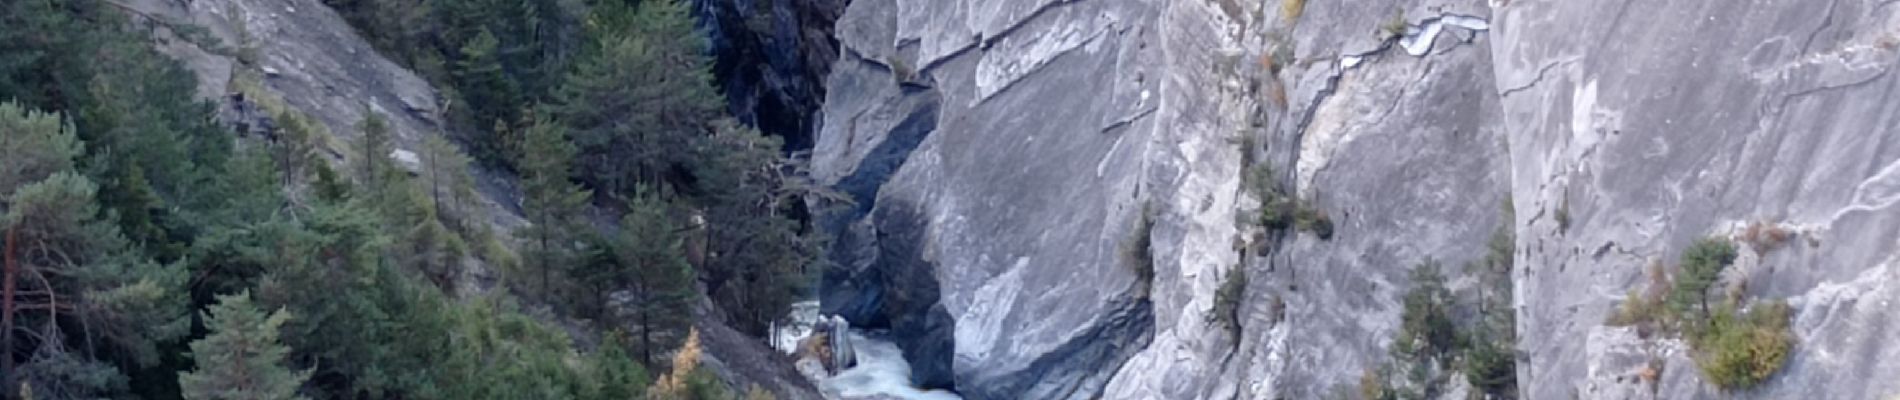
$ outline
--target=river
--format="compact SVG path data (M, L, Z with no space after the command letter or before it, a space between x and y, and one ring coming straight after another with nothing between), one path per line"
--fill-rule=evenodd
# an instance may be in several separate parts
M849 336L857 356L857 364L817 383L822 391L848 399L859 398L891 398L907 400L961 400L960 396L945 390L923 390L912 385L909 379L911 368L898 346L879 333L852 329ZM812 327L819 315L817 301L794 303L790 325L775 328L773 347L790 354L796 348L798 342L811 334Z

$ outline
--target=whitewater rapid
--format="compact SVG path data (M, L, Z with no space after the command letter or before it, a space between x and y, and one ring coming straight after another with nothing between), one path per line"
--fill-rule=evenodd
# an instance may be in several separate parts
M880 334L852 329L849 336L857 357L856 365L817 382L822 391L848 399L857 398L893 398L907 400L961 400L960 396L945 390L926 390L915 387L909 380L911 367L898 346ZM817 301L807 301L794 304L789 325L775 327L772 343L775 348L789 354L795 352L798 342L811 334L819 315Z

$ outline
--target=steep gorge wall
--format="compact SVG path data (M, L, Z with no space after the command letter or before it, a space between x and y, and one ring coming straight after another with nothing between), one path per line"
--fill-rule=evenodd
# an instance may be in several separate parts
M1641 285L1644 267L1654 260L1672 261L1696 237L1739 235L1746 224L1763 220L1796 231L1794 242L1764 255L1748 250L1723 278L1756 298L1787 298L1794 308L1793 330L1798 342L1787 368L1749 398L1884 398L1900 392L1898 353L1891 304L1897 295L1895 257L1900 254L1895 188L1900 188L1900 134L1894 122L1896 81L1889 72L1900 57L1900 8L1883 1L1836 1L1672 2L1512 2L1501 7L1494 48L1512 154L1513 189L1518 207L1520 330L1529 361L1519 367L1531 398L1630 398L1655 394L1663 398L1728 398L1702 382L1679 340L1641 341L1629 329L1601 327L1604 317L1627 290ZM1652 357L1664 361L1664 376L1654 389L1631 379ZM1567 204L1568 230L1553 218Z
M1799 344L1787 370L1749 396L1871 398L1895 393L1886 308L1893 280L1895 179L1891 92L1897 16L1888 2L1842 0L1826 2L1440 1L1310 2L1291 16L1283 1L953 1L857 0L839 22L842 58L834 68L813 164L817 178L854 196L857 203L824 219L841 238L832 255L843 266L826 278L824 308L895 329L923 383L953 385L970 398L1310 398L1355 392L1361 373L1385 357L1411 267L1430 258L1451 267L1455 291L1478 285L1454 267L1482 256L1489 233L1502 226L1515 233L1519 374L1526 398L1711 398L1725 396L1703 382L1679 340L1638 340L1630 329L1602 326L1610 309L1640 283L1651 260L1671 260L1695 237L1736 234L1748 220L1780 221L1799 232L1800 244L1759 257L1748 251L1728 277L1754 296L1791 299ZM1258 206L1241 181L1245 161L1270 164L1282 185L1331 215L1337 231L1329 241L1301 232L1267 233L1240 222ZM1155 276L1146 296L1121 250L1144 207L1154 214ZM1246 273L1238 337L1207 321L1222 280ZM1666 364L1655 388L1635 376L1653 358ZM1382 26L1402 12L1409 35L1387 41Z

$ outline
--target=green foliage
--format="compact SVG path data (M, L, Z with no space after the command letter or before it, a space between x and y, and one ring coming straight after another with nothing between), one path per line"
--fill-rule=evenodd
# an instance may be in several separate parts
M1411 285L1404 297L1400 329L1390 349L1390 363L1379 367L1376 373L1368 373L1370 385L1362 381L1362 387L1376 387L1377 391L1366 391L1382 399L1413 399L1436 398L1442 394L1450 377L1455 356L1464 352L1462 338L1453 318L1454 297L1445 285L1445 279L1437 262L1428 260L1413 268L1410 274Z
M1255 196L1261 203L1259 215L1253 222L1260 226L1272 230L1283 230L1291 227L1293 219L1292 212L1296 207L1292 198L1279 189L1275 182L1275 172L1269 165L1262 163L1250 168L1245 172L1243 184L1246 190Z
M615 315L610 320L627 322L619 325L635 327L637 334L634 344L644 362L651 364L661 361L655 356L674 346L683 338L691 323L688 311L695 296L695 273L683 254L684 242L677 224L669 220L668 206L653 193L643 191L628 200L619 235L604 248L610 253L611 259L572 272L574 281L586 286L591 291L596 306L603 307L613 303L607 296L614 290L627 290L626 306L630 308L628 316Z
M474 180L468 173L472 160L461 152L457 146L441 136L425 136L418 159L421 169L418 175L420 185L429 198L431 212L462 232L481 224L477 219L479 200L474 188Z
M56 172L74 170L73 160L81 154L80 144L71 126L63 121L59 115L26 109L16 103L0 103L0 198L3 198L21 186L44 178Z
M266 313L255 306L247 292L223 297L205 315L205 323L211 332L208 336L191 343L191 356L199 366L195 371L183 373L178 377L186 400L280 400L301 399L297 390L310 376L309 372L293 371L284 364L289 349L278 342L279 328L291 317L281 311Z
M1420 360L1430 359L1448 361L1445 357L1455 350L1459 339L1452 317L1453 298L1445 283L1445 279L1437 262L1428 260L1414 268L1410 275L1411 285L1403 299L1400 331L1394 342L1394 352L1399 359Z
M1248 169L1243 180L1243 186L1261 202L1257 217L1250 221L1255 225L1271 230L1296 229L1314 234L1323 240L1330 240L1334 232L1334 226L1330 218L1322 211L1309 202L1298 200L1281 190L1275 183L1275 172L1269 165L1262 163Z
M395 165L391 157L395 150L394 136L385 118L380 113L364 108L364 118L357 125L360 134L352 144L355 155L352 168L357 182L370 194L380 193L394 187L403 174Z
M700 258L704 261L700 271L714 302L723 308L736 328L752 334L764 334L772 320L789 313L790 304L809 295L812 265L819 262L820 239L801 232L802 224L789 216L802 201L797 192L786 190L788 180L785 163L779 152L783 142L727 119L713 122L714 133L695 145L690 171L697 181L691 188L692 203L703 210L704 246L691 245L697 238L689 238L689 259Z
M1305 6L1305 0L1281 0L1281 17L1290 22L1298 20L1302 14Z
M31 334L38 346L25 351L33 355L11 372L13 377L36 385L42 393L60 395L104 395L125 388L121 367L143 368L160 362L160 348L186 331L183 266L156 263L138 253L116 225L104 219L99 204L99 185L74 171L74 158L82 156L73 130L56 114L28 111L16 104L0 104L0 154L9 166L0 174L0 232L6 232L7 257L18 262L19 274L10 277L24 294L14 299L14 308L5 311L14 324L0 328L5 347L12 351L22 333ZM86 330L70 332L79 340L65 341L66 329L82 326ZM93 353L113 355L107 360L88 359Z
M1409 23L1402 9L1401 9L1381 24L1379 28L1379 34L1383 40L1395 40L1407 34L1409 29Z
M50 298L25 296L7 335L32 337L0 345L17 368L7 371L41 398L199 397L231 368L248 363L203 361L283 353L254 371L309 371L304 393L313 398L504 399L532 398L621 399L645 396L646 375L620 342L589 355L572 348L566 333L517 310L504 292L458 300L449 294L471 253L507 270L510 250L485 229L466 168L472 161L447 141L429 137L419 150L415 177L391 161L396 134L381 116L367 110L356 141L336 143L325 127L270 98L250 73L241 70L231 86L266 107L277 127L267 143L243 140L217 125L213 105L191 99L197 88L191 73L152 49L143 25L127 22L118 8L99 0L37 0L0 3L0 98L19 101L0 108L0 228L20 231L26 289ZM531 227L521 230L527 265L584 283L617 282L595 292L625 291L639 296L633 309L654 317L632 324L638 334L657 333L637 349L657 354L678 340L699 274L727 319L755 333L807 290L806 272L817 257L817 241L802 232L798 166L781 158L781 142L719 118L723 105L710 82L705 45L681 1L595 4L583 29L580 3L552 0L326 0L382 49L436 83L444 91L443 118L481 160L493 164L519 163ZM601 200L634 197L637 203L618 235L600 236L583 221L591 194L572 180L575 166L607 166L580 176L602 190ZM704 371L684 375L691 394L726 398L723 385ZM282 309L288 320L217 300L215 295L249 290L262 310ZM188 349L193 306L211 306L209 334ZM565 137L565 129L604 141L610 145L577 148ZM240 62L256 63L251 37L240 31ZM255 338L279 330L282 346L232 340ZM583 287L543 280L542 292ZM327 165L329 151L341 151L347 164ZM270 397L281 398L293 384L275 384ZM657 187L657 196L639 194L642 186ZM589 64L570 68L583 55Z
M608 339L593 356L593 374L591 381L599 384L595 391L593 398L604 399L636 399L644 397L645 388L652 382L642 363L630 357L621 344L625 340L624 335L617 331L609 334Z
M1323 240L1331 240L1334 230L1332 221L1326 214L1309 204L1302 204L1294 211L1294 225L1297 230L1309 232L1314 234Z
M459 49L460 56L452 70L456 87L470 109L471 117L470 132L491 134L493 136L475 136L471 142L482 145L481 152L500 159L511 159L517 155L506 152L506 145L515 142L501 135L508 131L483 129L497 122L515 121L520 119L521 91L503 68L499 41L487 28L480 28L478 33Z
M1485 256L1471 267L1478 280L1478 305L1479 319L1476 324L1468 324L1466 345L1460 361L1467 382L1475 389L1494 399L1517 399L1515 311L1513 307L1514 231L1511 227L1516 215L1509 199L1503 202L1500 224L1495 230L1487 243Z
M1215 294L1214 304L1207 317L1207 322L1217 324L1237 340L1240 336L1242 325L1242 318L1240 304L1245 299L1248 282L1246 271L1242 268L1234 267L1222 281Z
M1708 291L1719 279L1721 272L1733 262L1737 255L1736 247L1727 240L1716 238L1705 238L1697 241L1682 254L1680 268L1668 297L1670 309L1689 324L1688 328L1692 330L1702 327L1701 321L1708 321L1710 316L1709 310Z
M1785 365L1794 344L1793 334L1789 330L1790 309L1785 301L1755 303L1746 313L1739 314L1729 306L1715 311L1707 331L1690 342L1696 349L1696 363L1711 382L1726 390L1740 390L1750 388L1770 378Z
M523 209L530 225L516 231L516 235L524 241L523 257L526 267L539 275L539 289L545 293L551 288L551 274L562 266L576 264L581 252L575 245L578 239L577 233L585 226L582 219L588 199L593 195L569 179L576 150L574 145L568 141L564 127L544 118L536 121L524 137L524 156L520 164L524 196Z
M1790 308L1785 301L1754 302L1745 313L1737 310L1743 299L1734 299L1710 306L1707 292L1720 278L1721 272L1737 258L1737 249L1733 243L1719 238L1705 238L1697 241L1681 255L1680 269L1673 282L1662 274L1660 264L1651 266L1649 287L1640 295L1635 290L1606 323L1613 326L1635 325L1646 335L1649 331L1662 330L1682 333L1689 343L1697 365L1710 382L1725 390L1744 390L1767 380L1784 365L1795 343L1794 336L1789 330Z
M270 147L278 169L283 175L281 181L283 186L291 186L306 182L329 167L318 165L323 162L319 153L319 140L328 135L317 123L300 114L288 111L278 111L273 114L273 120L277 122L275 133L276 140L271 143Z
M601 26L593 50L585 54L553 97L553 115L568 126L581 155L577 160L580 178L594 188L610 193L627 193L638 184L678 183L677 178L668 176L690 161L686 157L722 110L722 99L712 85L704 40L695 34L684 2L674 0L644 2L630 17L631 25L618 27ZM600 13L613 12L610 7Z

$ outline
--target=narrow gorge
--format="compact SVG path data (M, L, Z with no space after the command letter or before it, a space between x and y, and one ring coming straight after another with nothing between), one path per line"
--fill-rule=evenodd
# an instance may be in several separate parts
M0 197L0 228L38 239L45 221L106 221L85 229L127 256L94 262L99 271L159 270L108 287L32 282L15 296L16 262L58 280L92 276L53 268L79 239L7 243L5 398L194 398L180 374L221 364L192 354L234 319L268 328L285 398L1012 399L1891 399L1900 396L1900 324L1892 317L1900 287L1900 79L1900 2L1885 0L635 0L631 1L3 0L0 35ZM194 165L168 176L166 155L122 163L155 143L102 141L155 125L182 132L172 148L222 143L263 162ZM150 100L153 82L186 82L205 110L165 120L106 93ZM178 65L154 68L99 38L39 32L107 20ZM378 211L387 180L431 185L413 208ZM90 323L127 323L125 299L157 298L169 292L165 316L92 331ZM49 201L25 182L71 182L71 191L88 202ZM445 208L439 175L465 176L466 204ZM13 302L69 290L79 305L25 303L18 328ZM224 194L242 180L259 181L261 207ZM497 374L544 390L500 391ZM422 254L454 235L453 255ZM28 213L79 210L63 220Z

